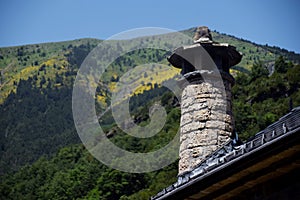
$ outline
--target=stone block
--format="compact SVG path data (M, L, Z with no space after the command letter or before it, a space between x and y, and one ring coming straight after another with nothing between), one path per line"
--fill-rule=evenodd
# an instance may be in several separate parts
M203 157L203 147L196 147L191 150L192 154L192 157L195 158L199 157Z
M186 124L191 123L193 120L193 115L190 113L186 113L181 116L181 120L180 125L182 126Z
M199 110L197 112L197 110L193 112L193 117L195 121L207 121L210 117L210 110L206 109L203 109Z
M193 121L187 124L182 125L181 128L181 133L183 134L188 133L190 132L199 130L205 128L205 123L203 123L199 121Z
M225 122L214 120L209 120L211 121L207 121L206 124L206 128L211 129L215 129L224 130L225 128Z
M208 106L207 101L202 101L204 102L199 103L201 102L195 102L191 105L190 106L188 109L185 109L186 113L188 110L189 112L192 111L197 111L208 108Z

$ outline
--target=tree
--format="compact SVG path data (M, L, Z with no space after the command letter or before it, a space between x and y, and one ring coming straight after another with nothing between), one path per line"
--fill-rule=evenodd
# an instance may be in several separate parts
M148 76L147 72L144 73L144 78L147 78Z
M42 88L42 87L46 82L46 80L44 76L42 76L40 82L40 88Z
M279 73L286 73L288 68L288 64L286 62L285 58L282 56L280 56L276 59L275 64L275 71Z
M258 61L254 63L252 68L251 71L251 76L252 80L254 80L260 77L267 77L269 75L269 71L268 70L262 61Z
M62 84L63 83L63 79L57 72L55 75L55 81L58 85L58 83Z

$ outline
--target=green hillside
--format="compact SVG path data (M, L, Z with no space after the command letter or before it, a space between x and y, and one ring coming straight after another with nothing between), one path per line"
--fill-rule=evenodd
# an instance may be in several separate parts
M145 200L167 186L176 181L177 169L177 162L156 172L137 174L126 173L111 169L105 166L91 156L83 146L79 145L70 145L61 149L51 158L42 157L31 165L22 168L13 175L8 174L3 176L0 186L0 195L5 199L47 199L51 198L58 199L145 199ZM242 139L246 139L267 126L289 111L290 100L292 99L294 106L300 106L300 93L299 89L300 65L290 66L279 58L276 63L276 72L270 77L263 71L267 69L262 65L256 64L251 71L251 75L239 74L236 78L236 84L233 88L234 104L234 113L236 120L237 131L239 132ZM168 114L166 124L162 131L152 138L146 139L139 139L130 136L124 133L113 124L109 127L105 128L106 133L114 133L110 136L110 140L123 149L134 152L148 152L159 148L167 144L172 138L178 129L179 125L180 110L171 92L164 89L157 88L136 96L132 99L131 106L134 108L132 114L138 124L143 125L149 123L149 118L147 110L152 103L160 99ZM109 111L102 119L104 124L108 124L113 119ZM143 104L151 99L145 107Z
M129 174L110 169L93 158L82 145L74 126L71 104L73 84L80 66L86 56L101 41L96 39L81 39L72 41L4 48L0 48L0 68L1 72L0 89L0 199L124 199L146 199L171 183L176 179L177 169L177 162L159 171L143 174ZM300 105L299 79L300 75L300 55L279 48L256 44L214 31L213 36L215 41L228 43L237 47L244 55L242 62L232 70L236 78L236 84L233 88L233 109L236 122L236 129L242 139L246 139L267 126L289 111L290 105L296 106ZM170 53L166 51L151 49L133 51L119 58L109 66L97 86L95 100L98 114L107 109L106 113L101 117L100 122L105 132L112 142L126 150L134 152L149 152L160 148L165 145L171 140L178 130L180 117L180 109L177 100L171 92L160 85L180 72L175 69L168 73L153 74L154 79L148 74L143 74L142 78L137 79L139 86L133 94L130 100L130 110L135 122L143 127L150 122L148 110L154 103L159 102L164 106L167 112L167 122L162 130L154 137L146 139L138 139L123 133L116 125L109 109L111 93L116 90L116 84L122 75L136 66L147 63L167 64L166 56ZM182 32L192 37L195 27ZM148 65L150 73L152 65Z
M47 43L14 47L0 48L0 102L3 102L10 92L16 90L19 80L26 80L31 77L37 76L38 82L37 80L38 85L43 77L47 80L51 80L55 79L55 74L61 74L67 72L76 72L81 63L89 52L101 42L101 40L93 39L78 39L80 40L52 43ZM297 54L278 47L271 47L267 45L259 45L243 39L236 38L236 37L220 33L216 31L212 33L214 41L222 43L228 43L237 47L237 50L243 54L243 58L240 64L232 68L241 71L249 71L254 63L258 61L262 61L268 66L270 71L275 61L279 56L283 56L288 60L294 63L300 63L300 54ZM167 63L166 59L159 56L164 56L164 54L157 55L151 55L149 51L145 50L144 52L139 52L138 56L135 57L131 55L122 57L121 59L121 63L115 63L121 67L120 69L116 67L112 66L113 72L107 75L107 81L109 81L112 76L119 76L125 72L120 71L122 67L123 71L136 65L159 60L163 63ZM196 29L192 28L181 32L193 38L192 37ZM139 59L146 55L147 55L148 59ZM47 72L43 73L46 67ZM149 59L152 56L153 60Z

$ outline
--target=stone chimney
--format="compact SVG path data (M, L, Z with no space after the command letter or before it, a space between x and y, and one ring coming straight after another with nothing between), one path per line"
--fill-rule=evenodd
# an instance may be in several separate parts
M179 82L182 88L181 107L180 137L179 166L179 176L189 172L196 168L207 156L220 147L229 140L234 130L234 121L232 113L231 88L234 83L234 79L229 73L229 68L237 64L241 61L242 55L232 46L227 44L217 43L213 41L210 31L207 27L199 27L196 31L193 45L180 47L176 49L172 55L168 59L173 66L181 69L182 78Z

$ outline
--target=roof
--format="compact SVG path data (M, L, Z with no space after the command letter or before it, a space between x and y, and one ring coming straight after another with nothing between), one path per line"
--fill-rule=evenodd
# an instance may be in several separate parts
M300 165L300 107L297 107L264 130L258 133L242 145L234 148L229 142L206 158L202 163L192 171L179 177L177 182L164 189L156 195L150 198L153 200L170 199L211 199L215 198L220 199L224 199L234 197L239 194L258 184L271 180L275 177L279 177L283 174L299 171Z

